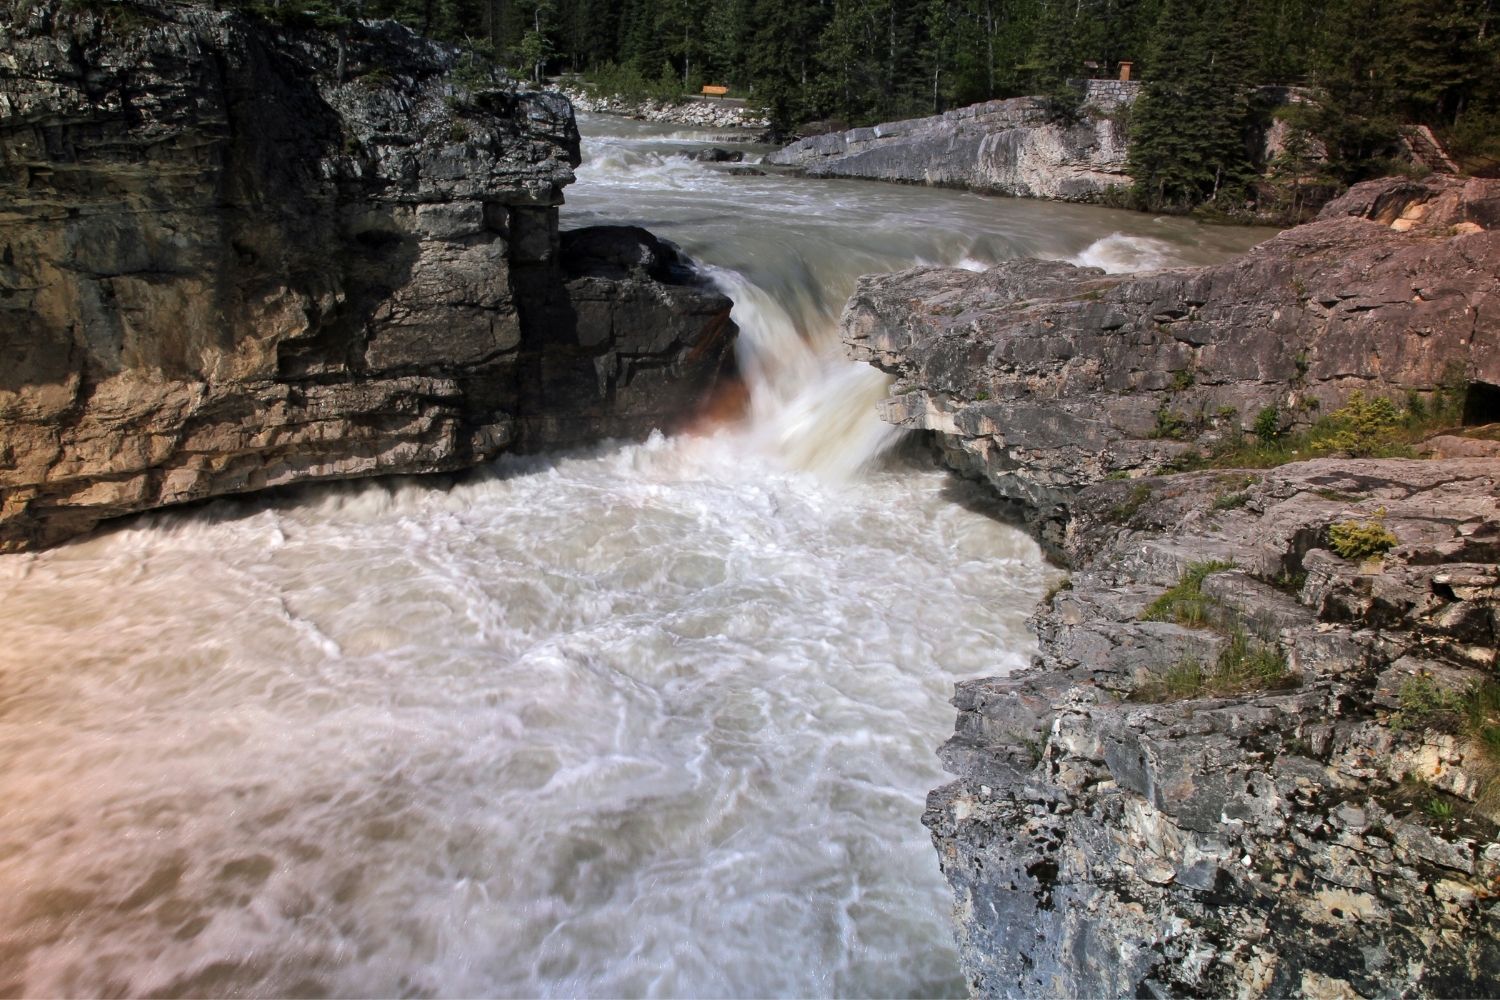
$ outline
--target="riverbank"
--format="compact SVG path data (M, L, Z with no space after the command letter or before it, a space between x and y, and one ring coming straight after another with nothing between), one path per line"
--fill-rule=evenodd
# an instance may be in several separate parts
M942 753L957 781L931 793L926 819L955 897L964 972L977 995L1489 995L1500 963L1499 845L1500 695L1496 658L1500 588L1500 366L1495 319L1500 184L1440 180L1364 184L1326 210L1323 222L1291 231L1224 266L1119 279L1065 265L1018 261L978 275L930 268L865 281L843 317L846 344L898 378L885 417L935 434L949 463L1010 501L1073 571L1033 618L1041 649L1029 671L959 686L957 732ZM1275 453L1255 437L1292 441L1276 468L1238 468L1234 459ZM1383 449L1431 458L1373 460L1338 456ZM1172 474L1172 468L1206 461L1220 468ZM1297 447L1332 456L1298 463Z

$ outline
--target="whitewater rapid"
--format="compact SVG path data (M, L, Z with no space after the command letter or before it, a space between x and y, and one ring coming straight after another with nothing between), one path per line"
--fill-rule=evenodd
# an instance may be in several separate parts
M838 310L857 273L920 261L977 267L1015 252L1178 262L1222 255L1226 235L1065 206L1035 235L1041 206L917 189L732 176L678 156L685 138L591 120L594 134L563 223L640 222L681 243L734 298L752 407L743 423L554 457L506 458L473 475L312 487L132 518L79 543L0 559L0 995L879 996L961 993L943 880L920 818L926 791L944 779L933 752L951 729L953 683L1023 666L1032 648L1023 620L1054 574L1030 539L992 517L982 492L891 448L896 438L871 412L885 380L839 359L833 337Z

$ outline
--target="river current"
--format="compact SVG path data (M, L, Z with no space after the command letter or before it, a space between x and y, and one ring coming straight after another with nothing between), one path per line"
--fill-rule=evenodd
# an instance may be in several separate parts
M832 330L857 275L927 262L979 268L1017 254L1067 258L1120 270L1223 259L1262 234L1086 208L868 183L732 175L681 155L712 137L599 117L583 120L586 157L562 224L639 223L684 246L735 299L752 410L741 423L566 455L502 459L471 477L377 481L309 488L141 516L55 550L0 561L0 994L670 996L931 995L961 992L945 885L920 817L926 791L944 780L933 751L952 729L952 684L1021 667L1032 649L1023 621L1053 575L1026 536L990 516L980 491L899 452L871 410L885 380L838 359Z

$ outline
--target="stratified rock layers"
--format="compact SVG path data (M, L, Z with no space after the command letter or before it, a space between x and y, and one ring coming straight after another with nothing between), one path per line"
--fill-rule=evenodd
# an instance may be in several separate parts
M1356 389L1405 401L1465 389L1470 420L1500 420L1498 184L1440 179L1363 185L1326 211L1323 221L1286 233L1225 266L1117 278L1052 262L1013 262L979 275L929 268L864 280L844 316L849 350L898 376L887 419L934 432L952 465L989 483L1026 513L1073 573L1034 616L1040 655L1027 671L959 685L957 732L940 753L957 781L931 793L925 818L954 893L962 964L975 994L985 996L1477 996L1500 990L1500 764L1461 719L1478 685L1495 682L1500 631L1500 457L1429 460L1320 459L1268 469L1151 475L1272 407L1286 427L1340 404ZM1285 664L1273 682L1227 694L1191 681L1254 654ZM1338 555L1333 525L1390 532L1384 555ZM1152 613L1152 604L1194 571L1205 579L1188 613ZM1494 455L1493 439L1445 438L1447 454Z
M989 193L1070 201L1094 201L1110 189L1131 183L1126 171L1126 138L1121 111L1135 98L1135 85L1092 80L1077 118L1061 122L1046 99L1027 97L977 104L928 118L899 121L802 139L768 156L765 162L802 168L809 176L881 180L964 188Z
M238 15L175 5L96 8L52 2L4 2L0 56L0 552L51 543L87 530L102 518L187 500L305 480L462 469L510 447L538 448L645 431L681 419L725 364L732 335L727 300L697 283L683 267L619 270L609 278L589 277L587 261L561 261L556 207L579 154L570 105L557 95L522 93L460 64L457 54L389 23L354 23L344 35L273 28ZM670 253L647 234L637 235L647 257Z

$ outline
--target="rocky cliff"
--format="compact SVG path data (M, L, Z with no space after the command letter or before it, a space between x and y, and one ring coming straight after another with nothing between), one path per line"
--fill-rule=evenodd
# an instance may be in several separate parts
M1034 616L1040 655L1027 671L959 686L957 732L941 752L956 781L930 794L925 820L954 891L963 969L978 996L1478 996L1500 989L1500 613L1500 450L1497 405L1496 183L1438 181L1363 185L1308 225L1220 267L1115 278L1065 265L1021 261L968 277L930 268L864 281L844 316L850 349L900 377L886 416L934 432L953 466L986 480L1031 517L1072 571ZM1448 391L1452 427L1417 449L1460 457L1423 460L1326 457L1263 469L1211 469L1158 476L1268 413L1262 431L1281 433L1351 400L1354 390L1416 408Z
M684 416L729 358L728 301L697 283L673 253L642 231L612 231L597 239L560 240L556 208L578 158L578 134L565 99L527 91L392 23L356 22L334 32L276 26L235 14L179 4L3 0L0 12L0 258L0 552L55 542L129 511L297 481L465 468L508 448L545 448L613 434L636 435Z
M884 180L964 188L982 192L1070 201L1095 201L1110 188L1131 183L1126 171L1126 138L1122 111L1135 99L1137 85L1110 81L1091 81L1076 119L1060 120L1048 100L1030 97L986 102L927 118L901 121L806 138L768 156L768 163L802 168L809 176Z

